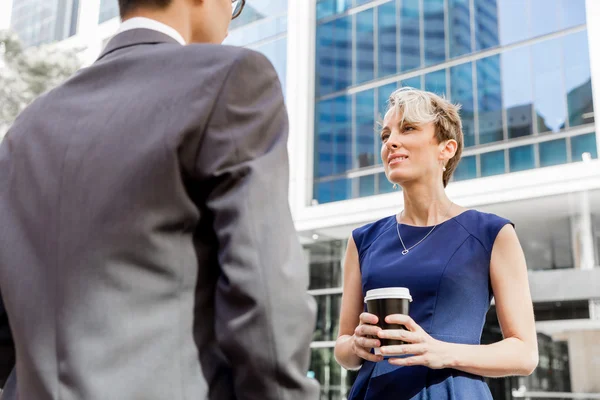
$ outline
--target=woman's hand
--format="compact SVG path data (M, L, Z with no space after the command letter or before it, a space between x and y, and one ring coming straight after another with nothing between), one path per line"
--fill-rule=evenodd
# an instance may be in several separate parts
M451 344L434 339L408 316L399 314L386 316L386 322L392 324L399 324L405 326L408 330L380 330L377 336L381 339L391 339L400 340L409 344L386 346L381 347L381 354L385 356L404 356L401 358L391 358L387 360L391 364L401 366L412 366L419 365L428 367L432 369L439 369L448 368L452 366Z
M383 356L373 354L370 352L372 348L380 347L381 343L377 337L382 330L376 325L378 321L378 317L374 315L365 312L365 313L360 314L359 324L356 328L352 338L352 351L359 357L366 360L374 362L378 362L383 360Z

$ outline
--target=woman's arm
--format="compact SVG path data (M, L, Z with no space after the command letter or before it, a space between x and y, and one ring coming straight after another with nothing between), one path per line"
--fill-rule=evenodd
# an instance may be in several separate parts
M396 338L410 342L410 345L382 347L381 352L386 355L413 354L406 358L391 359L390 363L397 365L423 365L433 368L451 368L486 377L499 377L517 375L530 375L536 367L538 362L537 338L525 258L513 226L507 225L499 233L494 244L491 258L490 275L499 322L504 336L503 340L490 345L465 345L442 342L432 338L408 316L394 315L387 318L388 322L404 324L410 331L381 331L379 337Z
M364 305L362 295L361 275L357 247L351 235L349 240L344 261L343 272L344 276L342 301L340 315L340 324L339 333L334 350L334 355L338 363L343 367L350 370L357 369L362 365L363 359L367 359L371 361L381 361L382 357L369 353L370 348L379 347L379 340L366 338L369 335L376 336L381 329L376 326L367 325L378 323L377 317L371 314L362 313Z

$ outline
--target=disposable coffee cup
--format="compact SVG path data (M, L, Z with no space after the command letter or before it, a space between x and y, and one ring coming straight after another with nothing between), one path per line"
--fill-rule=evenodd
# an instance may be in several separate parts
M364 301L367 305L367 312L376 315L378 318L377 326L384 330L392 329L396 330L402 329L406 330L405 325L395 324L390 324L385 321L386 317L393 314L398 314L409 315L409 310L412 299L408 288L400 287L385 288L375 289L367 291ZM399 345L406 344L403 341L391 339L380 339L381 346ZM374 353L379 354L378 348Z

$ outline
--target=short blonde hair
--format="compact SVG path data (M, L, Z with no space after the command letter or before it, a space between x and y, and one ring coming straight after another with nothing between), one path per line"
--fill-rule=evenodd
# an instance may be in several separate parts
M436 139L441 142L452 139L456 141L458 145L455 155L450 159L446 165L446 170L443 174L443 185L446 187L460 160L464 144L461 118L459 115L460 105L452 103L434 93L420 90L409 87L402 87L391 94L388 100L388 105L386 110L386 114L394 108L402 117L401 124L407 122L418 125L426 124L431 122L434 123Z

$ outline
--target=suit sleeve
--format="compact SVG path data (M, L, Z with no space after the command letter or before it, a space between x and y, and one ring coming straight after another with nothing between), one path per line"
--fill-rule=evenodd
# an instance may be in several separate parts
M310 344L315 324L315 301L307 294L308 271L292 220L288 200L288 156L287 152L288 118L279 81L271 63L259 53L243 50L228 73L200 146L197 159L197 173L210 183L206 204L214 220L214 229L219 245L220 276L216 291L215 308L215 327L218 343L233 368L236 398L242 400L305 400L318 398L318 383L307 377L310 354Z
M13 339L8 321L8 317L5 309L1 294L0 292L0 388L3 388L8 377L15 365L15 351Z

